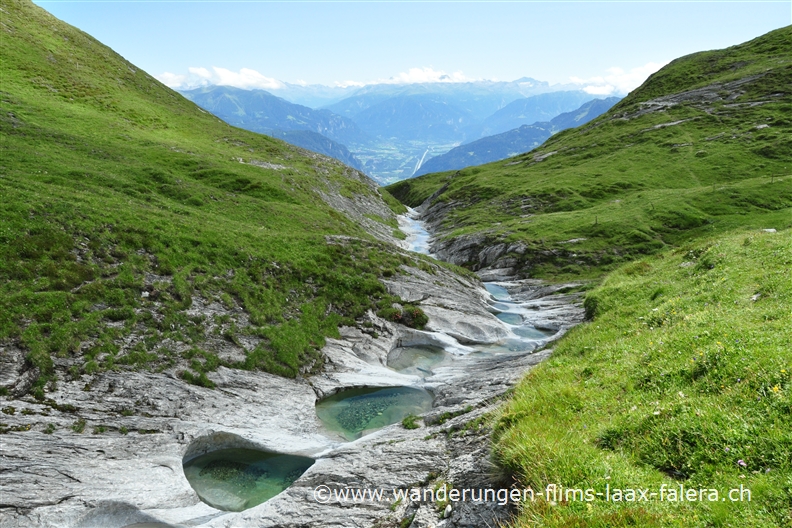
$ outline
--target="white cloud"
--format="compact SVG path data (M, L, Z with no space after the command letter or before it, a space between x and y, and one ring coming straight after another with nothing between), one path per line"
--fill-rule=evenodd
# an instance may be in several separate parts
M161 82L168 87L175 89L181 88L187 79L187 75L182 75L174 74L169 72L165 72L155 77Z
M616 93L624 95L641 85L651 74L657 71L668 62L662 63L650 62L642 66L633 68L628 71L618 67L613 67L608 69L606 74L602 76L597 76L586 79L575 77L570 77L571 83L585 85L582 90L594 95L608 95Z
M211 71L203 67L188 67L188 75L180 75L167 72L155 77L168 86L175 89L190 89L210 85L217 85L230 86L245 89L264 89L271 90L283 88L284 84L274 78L266 77L254 69L243 68L236 72L221 67L213 67Z
M199 77L206 79L211 79L212 75L206 68L200 67L189 67L188 70L191 74L197 75Z
M273 78L266 77L255 70L243 68L237 73L223 68L213 67L216 80L213 84L229 86L245 89L276 89L284 87L283 83Z
M176 74L167 72L155 77L171 88L184 90L213 85L231 86L243 89L256 89L275 90L284 88L285 84L276 79L268 77L253 69L243 68L236 72L220 67L214 67L210 70L204 67L188 67L188 74ZM441 70L436 70L431 67L411 68L406 72L402 72L386 79L379 79L368 82L363 82L350 80L335 82L334 86L342 88L357 87L378 84L448 83L472 82L481 79L473 79L466 76L461 72L447 73ZM309 84L303 80L298 80L295 84L305 86Z
M615 89L615 87L609 84L602 86L598 86L590 85L586 87L582 90L592 95L609 95L613 93Z

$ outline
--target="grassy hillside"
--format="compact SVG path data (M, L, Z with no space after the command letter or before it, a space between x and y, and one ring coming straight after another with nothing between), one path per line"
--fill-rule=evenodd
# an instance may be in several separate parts
M610 274L602 285L587 295L586 307L595 320L575 328L560 342L551 358L528 374L502 412L496 427L496 459L524 485L544 493L548 484L556 483L572 489L592 489L605 495L607 489L646 489L659 495L648 501L560 500L551 505L546 499L526 504L514 526L573 527L671 526L686 527L792 527L792 310L792 229L781 233L744 233L701 241L627 265ZM681 484L687 489L717 489L717 500L675 501L658 499L662 485L678 491ZM732 502L726 493L741 486L751 490L751 500ZM714 498L708 490L703 497Z
M11 392L30 390L40 398L57 377L78 377L107 369L176 369L186 380L211 385L205 374L220 365L262 369L289 376L321 366L318 350L341 322L349 323L379 303L390 308L390 300L377 277L391 273L408 258L392 253L388 244L378 242L348 217L325 204L326 196L382 202L371 180L339 163L301 150L274 139L230 127L167 88L89 36L61 22L28 1L2 0L2 79L0 108L0 347L26 354L29 384ZM242 341L256 345L254 351L240 355ZM218 355L218 350L231 346L238 354Z
M782 229L792 225L792 27L786 27L730 49L693 54L670 63L603 116L583 127L559 133L532 152L506 160L454 172L432 174L390 185L387 189L402 202L415 207L440 190L433 203L437 209L446 205L440 232L445 237L476 234L485 235L484 247L503 242L521 242L530 249L523 255L513 255L527 275L543 277L598 275L622 263L693 239L741 227Z

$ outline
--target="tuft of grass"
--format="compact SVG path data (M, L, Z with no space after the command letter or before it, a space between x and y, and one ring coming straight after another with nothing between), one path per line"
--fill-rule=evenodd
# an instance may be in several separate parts
M415 305L409 304L405 304L400 308L389 306L380 309L377 313L380 317L412 328L423 329L428 322L428 318L421 308ZM381 304L388 304L386 299Z
M414 519L416 514L414 512L413 514L402 519L399 525L400 528L408 528L412 523Z
M79 418L79 419L75 421L71 427L71 428L74 432L79 434L83 432L85 428L86 424L85 420L81 418Z
M540 491L553 482L571 488L613 489L674 487L718 489L718 501L582 502L565 501L552 506L542 500L524 505L516 526L739 526L768 527L792 526L792 428L792 362L789 353L792 335L792 229L776 233L744 232L698 242L645 260L645 265L628 264L611 273L587 298L587 306L593 306L593 320L576 327L559 342L552 357L535 369L520 383L495 424L494 455L500 465L517 478L520 484ZM732 502L723 494L742 485L751 490L751 502Z
M434 421L432 425L441 425L445 423L449 420L458 416L469 413L474 409L469 405L464 408L456 411L447 411L438 416Z
M420 418L415 415L411 414L407 416L402 420L402 426L406 429L416 429L420 427L418 421Z

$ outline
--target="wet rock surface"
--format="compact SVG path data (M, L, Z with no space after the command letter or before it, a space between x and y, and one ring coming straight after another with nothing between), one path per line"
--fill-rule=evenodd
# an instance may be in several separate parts
M178 526L381 527L396 526L414 514L413 526L490 526L510 515L508 508L491 503L454 503L446 518L433 502L406 500L393 507L393 501L318 501L314 494L317 485L331 489L407 489L443 480L454 486L496 487L488 458L488 435L477 419L498 406L498 397L551 352L476 353L473 347L488 346L512 334L493 314L490 296L477 282L439 270L435 274L405 267L404 276L387 280L388 289L408 301L419 301L431 320L426 332L393 324L369 313L369 328L342 328L340 339L329 339L323 351L327 361L321 374L303 379L287 379L264 373L221 368L209 375L216 389L193 386L168 373L108 372L74 381L60 381L44 402L11 394L3 398L0 422L2 428L0 526L122 527L139 523L164 523ZM184 459L224 448L256 449L311 457L317 461L284 492L265 502L241 512L218 511L201 501L184 476ZM348 443L324 428L315 413L315 401L347 388L405 386L426 388L435 395L434 407L410 430L398 422ZM557 292L560 287L522 281L503 284L516 300L536 306L534 323L552 329L555 338L582 319L579 295ZM389 352L398 346L431 345L443 347L451 358L424 377L398 373L386 367ZM22 377L18 351L7 346L2 349L2 383L13 391Z

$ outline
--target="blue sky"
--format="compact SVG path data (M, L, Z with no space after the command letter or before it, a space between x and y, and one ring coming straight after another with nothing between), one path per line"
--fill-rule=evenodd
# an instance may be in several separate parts
M788 0L740 2L559 2L403 2L304 2L42 1L35 2L63 20L91 34L135 64L173 86L199 82L217 83L277 90L278 81L327 84L379 82L394 78L405 82L436 79L443 73L458 80L483 79L512 80L526 76L555 83L579 82L602 92L630 90L663 63L690 52L726 47L792 23L792 3Z

